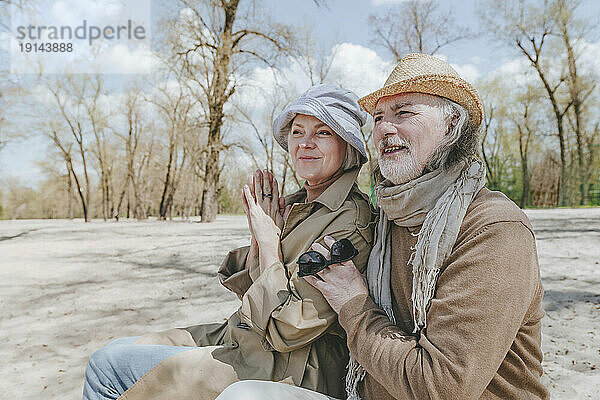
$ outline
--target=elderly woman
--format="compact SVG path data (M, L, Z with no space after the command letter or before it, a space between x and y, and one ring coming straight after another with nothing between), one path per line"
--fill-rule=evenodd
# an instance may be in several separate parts
M257 173L243 190L243 201L252 235L252 246L231 251L219 269L221 283L240 297L242 305L225 323L200 325L136 337L118 339L91 356L85 374L84 399L215 399L230 383L252 379L284 382L338 397L343 397L345 369L348 359L344 332L337 322L337 316L320 292L298 275L298 259L316 242L324 243L326 235L339 240L342 253L350 247L350 255L359 271L364 271L372 242L372 214L368 199L357 187L356 180L361 166L366 160L366 153L360 130L366 119L354 93L327 84L311 88L282 112L275 121L273 128L275 139L289 153L297 174L305 180L304 188L284 199L279 199L277 182L270 173Z

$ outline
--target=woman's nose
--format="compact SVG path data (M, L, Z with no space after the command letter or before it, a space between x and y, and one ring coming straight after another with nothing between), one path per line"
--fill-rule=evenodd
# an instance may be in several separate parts
M311 136L307 136L300 142L299 146L302 148L310 148L314 147L314 143Z

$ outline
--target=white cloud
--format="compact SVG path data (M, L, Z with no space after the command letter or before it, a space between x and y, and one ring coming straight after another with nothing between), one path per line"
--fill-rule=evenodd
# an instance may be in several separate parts
M600 41L592 43L585 41L581 41L576 44L576 50L579 55L579 61L578 65L583 66L588 70L597 73L600 71L600 57L597 56L600 54Z
M471 83L475 82L481 75L477 68L474 64L450 64L457 72L463 79Z
M524 86L529 84L538 85L540 84L539 78L536 72L527 59L523 55L518 57L508 60L495 69L489 72L485 78L490 80L497 79L505 80L508 84L516 86ZM583 41L575 44L575 50L579 56L578 61L578 72L583 73L597 73L600 69L600 58L596 55L600 54L600 41L593 43ZM544 70L550 80L556 82L563 71L565 60L565 54L554 54L550 56L546 54L543 61Z
M116 0L79 0L75 2L71 1L56 1L52 3L50 13L53 23L60 22L56 25L65 24L81 23L83 19L92 20L96 23L100 22L105 23L115 22L114 18L122 19L124 13L130 13L129 7L125 7L124 3Z
M472 59L470 63L461 64L449 62L448 55L438 53L434 55L434 56L450 64L451 67L455 69L458 74L465 80L471 83L473 83L480 78L481 74L479 70L475 64L479 62L477 59Z
M507 84L522 86L535 83L536 78L528 61L523 57L519 57L507 61L491 72L486 77L491 80L496 79L506 80Z
M340 85L353 91L359 96L363 96L381 87L385 81L394 64L379 57L376 52L363 46L350 43L342 43L334 46L330 54L335 54L326 82ZM238 77L239 82L243 85L236 93L236 100L246 107L250 106L252 113L259 113L269 106L267 93L274 90L283 90L292 97L299 95L310 87L310 79L299 64L294 59L288 59L288 64L284 66L278 71L265 67L256 68L249 76ZM280 88L275 89L278 83Z
M93 67L104 73L138 73L142 74L147 73L151 73L154 61L153 54L148 46L136 46L133 50L122 44L119 44L112 47L108 53L103 54L101 59L93 61Z
M274 101L280 101L279 107L284 106L282 99L292 100L308 89L311 85L310 79L296 60L290 58L284 66L277 70L266 67L255 68L252 73L236 78L241 85L236 91L233 101L241 106L253 119L263 133L271 137L271 127L267 126L268 116L272 109ZM341 43L332 47L329 54L334 56L326 82L344 87L353 91L359 96L363 96L381 87L385 81L394 64L379 57L375 51L362 46L350 43ZM249 127L243 124L235 125L236 139L250 134ZM237 111L232 107L228 110L235 115Z
M394 67L395 63L383 60L376 52L363 46L350 43L343 43L335 46L335 57L332 66L332 74L338 83L347 88L356 92L359 96L363 96L381 87L389 74Z

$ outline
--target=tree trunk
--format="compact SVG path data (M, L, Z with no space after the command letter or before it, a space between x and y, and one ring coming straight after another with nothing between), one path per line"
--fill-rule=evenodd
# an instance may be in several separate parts
M582 91L581 81L578 76L575 53L571 41L570 33L568 29L570 24L569 17L572 10L563 9L560 22L561 35L567 51L567 56L569 76L569 89L575 120L573 128L576 138L578 167L577 171L577 175L579 179L580 205L587 205L587 173L585 164L584 149L584 134L581 123L581 116L582 112L581 107L584 97ZM566 7L567 3L562 3L561 8Z
M167 212L168 211L167 200L169 187L171 183L171 172L173 161L174 146L175 145L171 144L169 154L169 159L166 172L161 199L159 207L159 220L166 220Z
M102 207L102 216L104 221L108 220L107 219L107 200L108 200L106 183L104 167L103 166L101 161L100 164L101 172L100 183L101 187Z
M66 187L67 195L67 218L72 219L73 219L72 200L72 195L73 189L72 184L71 175L68 162L67 163L65 159L65 163L67 175L66 177L67 181L67 189Z
M83 195L79 181L75 173L71 160L69 159L67 162L72 175L75 181L78 193L81 201L82 209L84 220L85 222L89 222L88 212L88 208L86 200ZM89 196L89 190L87 190L88 198Z
M206 162L205 172L204 176L205 180L202 197L201 222L210 222L214 221L218 212L218 193L220 173L219 158L222 149L221 134L224 116L223 107L234 91L228 89L230 64L233 51L232 31L239 0L232 0L224 4L225 19L220 41L222 45L217 51L214 64L214 75L211 83L212 94L208 100L209 108L208 156Z
M84 209L84 218L85 222L90 222L90 217L88 214L88 207L90 203L90 194L91 190L90 189L89 178L87 170L87 166L83 148L80 142L80 147L82 159L84 173L84 177L86 185L85 192L86 190L86 196L85 201L83 205ZM72 171L73 168L71 164Z
M211 147L209 151L205 172L205 180L202 195L201 218L201 222L213 222L215 219L218 212L218 187L220 175L219 164L219 151Z
M522 182L522 192L520 206L521 208L530 207L530 184L529 179L530 181L528 170L528 164L527 155L521 157Z

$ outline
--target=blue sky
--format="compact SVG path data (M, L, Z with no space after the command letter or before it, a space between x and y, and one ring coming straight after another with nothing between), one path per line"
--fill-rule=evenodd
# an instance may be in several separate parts
M344 83L351 89L362 95L382 84L387 72L393 65L390 55L379 49L375 49L371 43L368 22L369 15L380 12L400 1L396 0L329 0L327 7L317 7L312 0L263 0L273 20L286 24L306 24L329 43L334 37L338 43L344 43L339 59L338 72L348 76ZM501 46L482 35L477 34L475 38L445 47L440 53L464 76L470 80L485 76L495 70L504 68L513 64L518 55L515 51ZM32 186L41 178L39 168L35 161L43 158L49 147L47 139L34 136L28 139L10 143L0 154L0 178L12 176ZM452 9L454 15L462 24L470 27L473 31L478 32L480 28L477 17L478 0L462 0L460 1L440 1L440 7L444 10ZM600 1L588 0L582 5L581 12L591 16L600 16ZM152 5L153 20L156 20L165 12L168 2L153 0ZM384 65L383 71L373 71L373 65L378 63ZM301 86L307 83L299 78L295 81ZM598 38L590 38L596 43ZM364 78L365 82L358 82Z
M336 36L343 42L348 42L372 48L368 23L369 14L377 14L401 2L397 0L340 0L330 1L328 8L317 8L311 0L268 0L269 7L278 20L291 23L298 22L307 22L324 37L331 36ZM447 56L449 62L460 64L475 63L483 75L512 58L510 52L490 43L488 39L478 35L472 39L443 48L442 53ZM470 26L476 32L479 28L476 11L478 1L472 0L449 1L439 1L441 10L451 10L455 17L463 21L462 25ZM389 57L381 50L376 51L383 57ZM600 12L600 2L596 2L595 9Z

